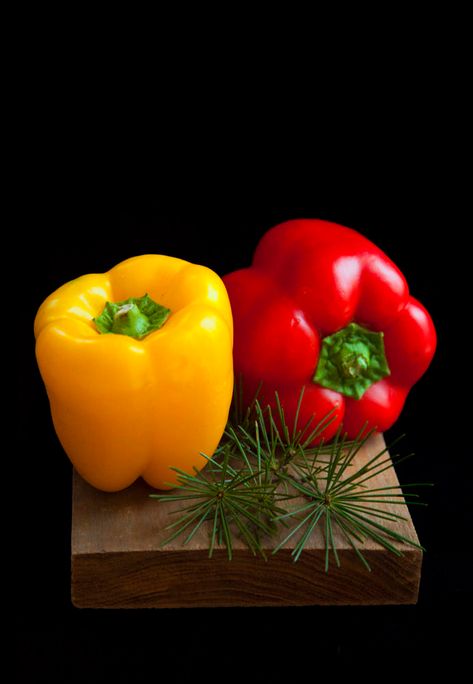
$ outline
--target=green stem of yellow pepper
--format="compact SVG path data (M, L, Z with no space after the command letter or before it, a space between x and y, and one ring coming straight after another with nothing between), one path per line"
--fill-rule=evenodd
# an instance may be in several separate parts
M157 303L146 294L141 298L131 298L117 303L107 302L101 315L93 320L99 333L106 334L110 333L127 335L136 339L141 339L152 332L162 327L171 313L169 309Z

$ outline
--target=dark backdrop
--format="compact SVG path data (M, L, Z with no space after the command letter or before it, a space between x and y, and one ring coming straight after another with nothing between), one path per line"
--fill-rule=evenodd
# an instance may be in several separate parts
M45 672L63 672L64 661L79 675L92 662L95 674L110 673L117 664L122 674L149 660L156 662L156 677L165 661L182 677L210 664L223 668L216 653L227 651L232 674L248 670L248 654L262 650L264 660L294 678L294 661L306 662L357 655L362 661L382 652L397 662L411 654L416 659L444 657L455 663L465 648L460 620L469 595L470 570L466 560L469 486L466 470L468 451L456 438L463 400L456 394L454 374L458 319L452 303L452 278L456 284L454 233L448 209L441 203L436 185L418 182L415 173L388 183L372 174L368 181L354 171L341 181L308 184L297 194L247 192L242 181L232 193L201 181L198 193L167 188L160 183L132 195L117 190L62 184L30 201L32 233L27 239L20 224L18 230L22 282L28 308L17 368L20 406L18 477L21 484L22 540L17 571L19 582L17 624L30 664ZM432 481L436 486L423 494L430 506L410 511L422 543L426 546L418 606L322 608L111 611L76 610L70 603L70 541L71 467L53 431L46 394L35 363L32 327L35 312L44 298L62 283L87 272L105 271L122 259L147 252L168 254L209 266L221 275L248 264L259 237L272 225L294 217L320 217L356 228L379 245L405 273L412 292L429 309L438 330L438 351L429 372L410 393L403 415L387 437L407 433L401 449L417 453L397 469L401 481ZM290 656L280 659L281 648Z

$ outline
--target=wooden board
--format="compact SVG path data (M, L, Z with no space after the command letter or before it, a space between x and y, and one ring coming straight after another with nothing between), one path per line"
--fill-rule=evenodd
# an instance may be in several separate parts
M212 559L208 558L208 529L203 526L187 546L178 541L160 549L160 544L170 533L163 528L176 518L170 514L180 504L157 502L147 497L153 490L140 480L125 491L111 494L101 492L88 485L78 474L74 472L72 535L72 602L78 607L115 608L239 606L262 606L370 604L404 604L417 602L423 552L405 544L396 544L405 555L398 557L374 542L368 541L361 547L373 571L366 570L346 540L340 535L335 536L342 567L337 568L332 560L328 575L324 569L324 544L321 530L314 533L298 561L294 563L290 555L297 540L297 535L280 551L266 561L251 554L241 542L235 541L234 559L228 561L225 549L217 549ZM383 505L386 509L404 516L407 520L396 525L396 529L407 538L417 541L417 536L406 505ZM374 435L355 459L355 464L360 465L385 447L382 435ZM392 486L399 484L394 469L388 469L372 480L372 487ZM269 554L280 539L268 540Z

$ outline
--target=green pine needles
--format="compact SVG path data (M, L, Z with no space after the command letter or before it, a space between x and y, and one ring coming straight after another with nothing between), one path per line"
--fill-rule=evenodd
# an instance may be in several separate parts
M240 539L254 553L267 559L293 540L292 559L298 560L312 535L318 530L322 532L325 550L325 571L329 570L330 556L340 566L336 539L345 539L368 571L370 567L361 549L366 540L372 540L398 556L403 555L396 541L422 549L420 545L397 532L394 524L406 519L386 508L386 504L423 505L411 488L428 483L370 488L370 480L407 457L389 457L388 446L360 466L355 464L355 457L374 433L363 430L355 440L349 441L339 431L330 444L310 445L334 419L330 413L314 426L314 419L299 429L298 418L305 390L300 393L294 425L287 426L283 407L276 392L277 421L270 406L262 407L257 396L245 412L242 408L242 388L240 382L235 393L231 415L221 442L213 457L204 456L208 461L206 468L192 476L174 467L179 485L169 493L149 495L158 501L177 501L183 504L176 513L179 517L166 528L172 533L163 541L164 545L182 536L184 544L188 544L203 525L208 532L210 559L217 546L225 547L230 561L233 557L235 540Z

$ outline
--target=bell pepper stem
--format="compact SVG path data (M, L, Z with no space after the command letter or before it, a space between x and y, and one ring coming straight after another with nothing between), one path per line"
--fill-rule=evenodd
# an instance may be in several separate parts
M107 302L100 316L93 319L98 332L102 334L120 334L127 335L136 339L141 339L152 332L162 327L171 313L169 309L157 303L146 294L142 297L128 299L117 303Z
M355 323L351 323L340 331L323 339L320 356L313 381L322 386L336 391L349 397L360 399L370 386L384 377L390 374L384 347L384 336L382 332L371 331Z

